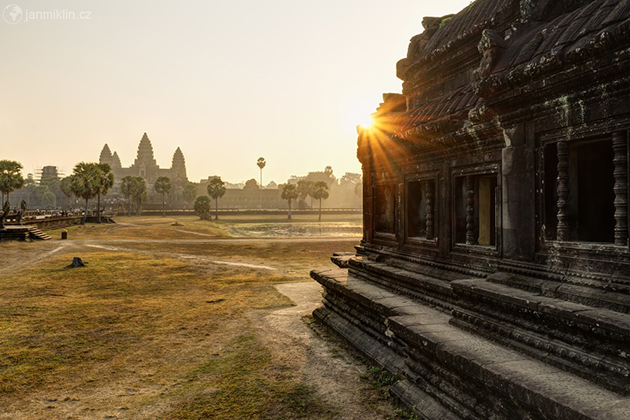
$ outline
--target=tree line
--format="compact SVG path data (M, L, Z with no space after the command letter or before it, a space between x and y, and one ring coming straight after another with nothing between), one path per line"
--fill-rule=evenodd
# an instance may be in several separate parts
M67 197L76 197L85 201L85 209L81 223L85 223L88 213L90 199L97 198L96 222L101 222L101 197L107 194L114 185L114 177L110 164L81 162L76 164L71 175L58 181L58 188ZM291 219L292 204L298 199L303 201L309 198L319 201L319 215L317 219L321 221L322 200L329 198L329 186L327 182L303 179L293 183L289 183L282 186L281 198L288 202L288 219ZM189 182L181 191L182 198L190 205L194 200L194 211L203 219L210 219L211 199L215 201L215 219L218 219L218 201L226 192L225 183L218 176L209 180L207 188L208 196L197 196L197 185ZM140 214L142 210L142 204L148 200L148 188L145 179L139 176L126 176L121 179L120 190L125 200L126 211L129 216L133 212ZM0 160L0 191L2 195L2 203L5 203L5 195L9 200L9 194L25 186L35 185L31 175L26 181L21 175L22 165L17 161ZM170 178L160 175L153 185L154 191L162 197L162 214L165 215L166 197L173 188ZM32 188L44 190L40 195L44 198L48 195L48 202L54 202L54 195L46 185ZM262 170L266 163L264 158L259 158L257 164L261 171L261 185L262 183ZM327 167L322 176L330 178L333 170Z

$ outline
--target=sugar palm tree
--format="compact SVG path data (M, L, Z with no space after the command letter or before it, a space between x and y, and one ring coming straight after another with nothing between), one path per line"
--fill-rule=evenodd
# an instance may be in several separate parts
M133 195L134 197L134 192L137 187L137 180L132 176L128 175L121 179L121 183L120 186L121 192L125 197L127 201L127 215L129 216L131 214L132 200Z
M194 183L190 182L188 182L182 191L182 197L183 199L188 205L189 206L194 202L197 195L198 189L198 185Z
M319 216L318 220L321 221L321 213L322 199L326 199L329 197L328 186L324 181L317 181L313 186L312 197L319 200Z
M140 216L142 209L142 203L148 199L147 188L146 182L143 178L139 176L135 176L134 179L135 186L133 192L133 197L136 203L137 203L136 214Z
M194 203L194 210L197 215L199 215L200 219L204 220L208 220L210 218L209 215L211 208L211 199L207 196L203 195L197 197Z
M262 191L263 187L262 176L262 171L266 164L264 157L259 157L257 161L257 165L260 169L260 205L262 209Z
M155 182L154 188L157 193L162 195L163 201L162 211L163 213L163 218L165 215L165 202L166 196L170 191L172 187L171 183L170 178L163 176L159 176Z
M310 195L312 198L313 186L313 182L305 180L300 180L297 184L297 190L299 194L299 198L305 201ZM311 208L312 206L312 199L311 201Z
M291 204L292 200L298 199L299 193L295 184L286 184L283 188L281 198L288 201L288 219L292 219L291 212Z
M97 206L97 223L101 223L101 212L100 201L101 195L106 195L110 188L112 188L114 184L114 176L112 172L109 164L105 163L96 164L96 184Z
M221 179L220 177L215 177L210 180L207 187L207 191L209 196L215 199L215 219L218 219L218 199L224 195L226 191L225 183Z
M71 175L70 187L74 195L85 200L85 209L81 224L85 224L88 212L88 203L90 199L95 197L98 189L97 185L98 171L96 163L91 163L81 162L76 164Z
M2 201L1 205L5 203L5 195L8 202L10 192L20 189L25 184L25 180L21 174L22 164L16 161L4 160L0 160L0 189Z
M59 186L60 190L66 198L67 199L68 199L72 198L74 194L71 188L71 180L72 180L71 176L66 176L68 177L64 177L59 183Z

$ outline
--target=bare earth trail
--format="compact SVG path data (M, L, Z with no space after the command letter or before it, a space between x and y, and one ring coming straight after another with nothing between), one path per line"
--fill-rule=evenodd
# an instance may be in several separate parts
M262 264L260 260L235 259L229 256L219 258L204 256L202 251L191 254L144 249L140 245L151 244L194 245L231 244L238 245L301 244L339 242L359 242L359 238L294 237L286 238L212 238L205 234L178 230L180 236L176 239L125 239L101 238L57 240L18 246L6 251L9 258L0 263L0 275L9 275L26 267L33 267L59 255L80 256L86 250L100 250L163 257L174 257L203 268L213 264L231 267L236 270L272 271L281 274L304 276L304 282L277 284L275 289L293 302L294 306L268 310L253 310L246 315L260 340L288 365L303 383L308 384L315 400L327 407L327 411L312 415L307 412L303 418L370 419L394 418L394 410L390 403L380 398L361 377L367 369L351 356L334 340L324 340L307 325L304 318L321 304L321 286L308 278L308 271L314 267L271 260ZM105 381L102 385L85 389L74 386L62 386L54 391L28 397L30 401L26 407L24 403L16 404L11 412L0 409L0 418L41 418L45 417L60 418L163 418L169 407L169 400L159 397L181 386L177 381L168 380L166 375L161 382L151 381L158 367L147 360L137 361L129 360L130 366L121 369L130 371L128 380L116 375L113 381ZM128 408L147 397L158 402L138 409ZM107 227L105 233L128 227L140 225L125 223ZM176 357L185 357L186 351L178 355L177 349L164 348L164 352L173 354L173 363L177 364ZM86 378L106 377L108 373L93 370L85 373ZM210 338L200 338L198 344L187 342L181 344L191 347L206 346ZM239 327L235 320L234 324L234 335ZM322 260L322 267L331 263Z
M278 291L291 299L297 306L275 311L265 316L259 324L259 328L267 330L266 338L270 346L284 352L302 365L302 381L312 385L318 392L317 398L334 412L336 419L361 419L365 420L391 418L393 410L389 404L382 402L373 405L369 411L365 409L365 397L363 393L369 386L360 378L367 368L359 363L336 345L316 337L310 329L306 328L301 320L303 316L311 314L321 303L321 286L315 282L307 282L276 285Z

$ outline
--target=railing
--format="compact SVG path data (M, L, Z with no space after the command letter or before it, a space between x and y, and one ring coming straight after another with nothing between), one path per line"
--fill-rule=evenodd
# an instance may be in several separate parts
M226 208L218 208L218 214L244 214L287 214L289 209L248 209ZM362 208L322 208L320 212L325 213L353 214L362 213ZM173 210L166 209L164 213L171 216L176 215L184 215L195 214L194 210L187 209ZM291 214L319 214L319 209L292 209ZM142 210L142 215L162 215L164 211L152 209L150 210ZM216 210L212 209L209 214L213 214ZM127 213L121 212L117 215L124 215Z

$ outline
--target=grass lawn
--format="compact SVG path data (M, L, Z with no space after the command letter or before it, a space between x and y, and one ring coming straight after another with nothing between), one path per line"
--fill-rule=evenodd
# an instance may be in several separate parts
M285 353L264 320L267 315L294 304L276 289L276 284L308 281L308 269L327 264L332 251L352 251L357 238L332 242L235 241L221 242L212 239L228 238L229 221L206 222L190 217L123 218L119 224L89 225L69 228L69 241L0 244L11 258L26 260L26 264L0 264L0 418L335 418L339 414L334 407L323 405L312 384L303 379L307 355L292 356ZM75 255L89 263L85 268L66 268ZM368 413L380 395L365 393L365 406ZM182 226L171 226L176 219ZM246 264L265 266L256 269Z

